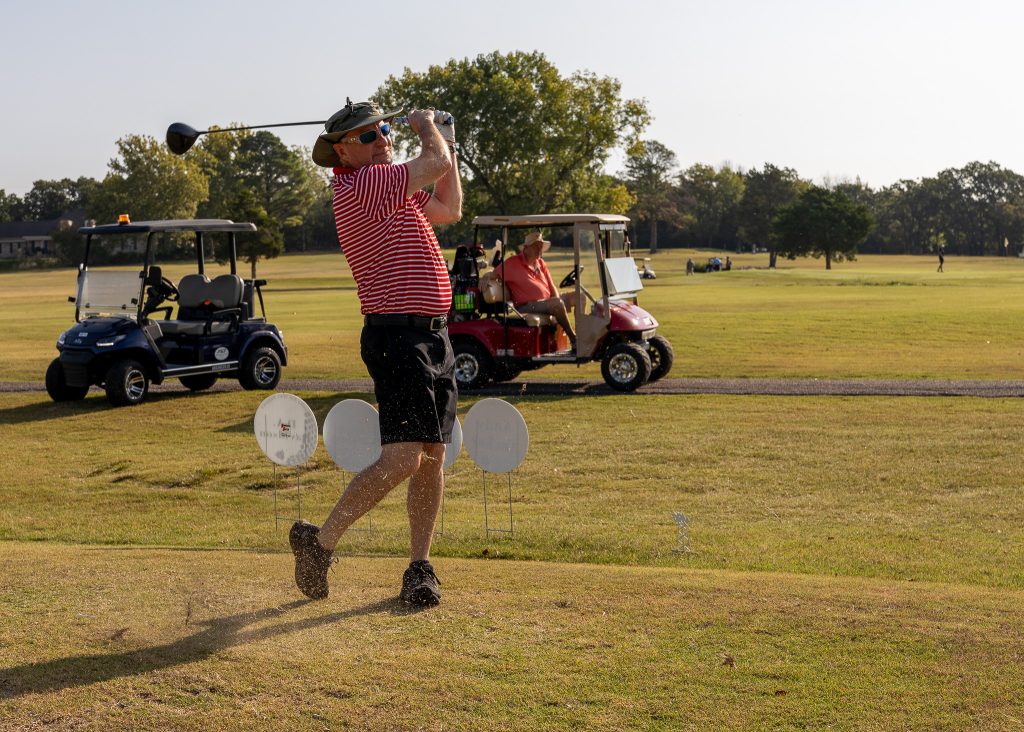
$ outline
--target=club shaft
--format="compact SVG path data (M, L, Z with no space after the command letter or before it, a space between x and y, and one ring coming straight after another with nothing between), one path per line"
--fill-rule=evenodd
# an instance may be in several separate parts
M256 129L271 128L292 126L315 125L322 125L326 123L323 119L319 121L315 121L269 124L263 125L247 126L231 128L220 128L212 130L206 130L198 134L207 134L213 132L217 132L238 131Z
M293 126L320 125L327 123L323 120L319 121L312 121L258 125L229 128L221 128L204 131L198 134L206 134L220 132L239 131ZM409 118L404 115L393 118L393 122L397 124L408 124ZM450 115L440 123L446 125L451 125L454 121L453 117Z

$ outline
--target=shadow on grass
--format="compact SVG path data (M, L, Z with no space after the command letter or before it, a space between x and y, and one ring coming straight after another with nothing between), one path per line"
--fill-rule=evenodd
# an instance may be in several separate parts
M10 699L29 694L44 693L73 688L124 677L136 676L205 659L225 649L282 635L332 624L350 618L385 612L395 615L409 615L421 612L426 609L404 605L397 597L317 617L280 623L267 627L247 629L250 625L284 616L287 612L308 605L310 600L299 600L280 606L200 622L203 630L170 643L120 653L79 655L0 669L0 699Z
M113 408L102 395L74 402L56 403L48 399L34 403L6 409L0 409L0 424L23 424L86 414L92 414L106 411Z
M58 403L47 398L38 402L7 409L0 409L0 424L24 424L91 414L104 413L114 410L131 409L135 407L115 407L107 400L102 389L93 387L86 398L79 401L62 402ZM145 398L146 403L171 402L184 399L204 399L210 392L194 392L183 390L150 391Z

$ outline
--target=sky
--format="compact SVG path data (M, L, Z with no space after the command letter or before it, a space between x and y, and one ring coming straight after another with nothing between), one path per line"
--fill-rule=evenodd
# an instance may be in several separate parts
M905 0L622 1L413 2L353 3L196 0L7 0L0 14L0 95L0 189L23 196L35 180L105 176L119 137L139 133L163 139L168 124L181 120L199 129L231 123L258 124L326 119L346 101L368 99L387 77L489 52L540 51L565 75L582 70L620 80L623 98L644 98L654 119L643 137L661 142L676 154L681 170L697 162L749 169L770 162L816 181L858 178L877 189L901 179L917 179L976 160L991 160L1024 174L1024 102L1020 32L1024 25L1024 2ZM311 147L319 128L310 126L275 131L287 144ZM622 172L622 154L609 161L609 173Z

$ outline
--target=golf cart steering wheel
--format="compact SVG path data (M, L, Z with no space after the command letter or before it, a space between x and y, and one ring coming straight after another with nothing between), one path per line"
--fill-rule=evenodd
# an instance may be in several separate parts
M573 268L562 280L559 285L560 288L565 288L578 286L579 290L589 299L592 304L597 304L596 300L582 283L577 284L579 279L578 274L585 268L582 266Z
M153 288L163 301L164 300L174 302L178 301L180 293L172 281L165 277L161 276L159 285Z

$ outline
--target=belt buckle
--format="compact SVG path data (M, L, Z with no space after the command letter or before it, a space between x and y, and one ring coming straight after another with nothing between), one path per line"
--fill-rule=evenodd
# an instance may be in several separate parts
M446 316L435 316L430 319L429 326L429 330L432 332L437 332L445 328L446 324Z

